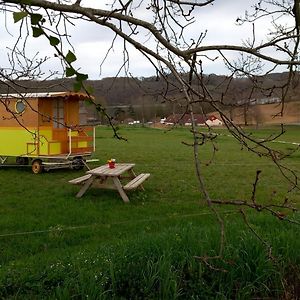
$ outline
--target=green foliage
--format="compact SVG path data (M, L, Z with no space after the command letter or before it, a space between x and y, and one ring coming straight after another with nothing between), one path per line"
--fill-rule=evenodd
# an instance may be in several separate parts
M43 20L43 16L40 14L30 14L31 22L32 25L38 25L40 21L41 22Z
M76 79L79 83L80 82L84 81L88 79L88 75L86 74L81 73L77 72L76 75Z
M73 52L69 50L66 56L65 57L66 62L69 64L70 64L76 61L77 59L77 58Z
M86 86L86 91L90 94L94 94L95 89L91 86L89 85L90 86ZM90 103L92 102L88 101L89 104L92 104Z
M218 208L225 220L226 240L223 260L209 260L209 266L196 257L214 256L218 254L220 233L217 221L203 201L195 178L192 149L180 143L192 141L187 129L177 129L168 133L161 129L120 127L120 134L127 138L128 142L113 140L111 128L97 127L97 151L95 156L101 160L91 167L106 163L107 159L113 157L119 162L136 162L136 173L148 172L152 175L144 185L145 191L136 191L129 194L131 202L125 206L115 191L101 191L92 188L78 201L75 197L79 187L68 184L68 180L82 175L85 171L56 170L36 176L31 173L30 168L0 168L0 214L0 298L7 299L163 299L244 299L263 298L280 299L284 294L282 281L290 292L299 284L300 255L298 250L300 246L299 229L268 214L246 211L249 217L249 223L261 236L272 244L275 263L268 259L266 249L249 230L239 213L232 207ZM257 202L269 203L271 194L275 203L281 203L289 186L282 178L276 167L266 159L257 157L248 151L240 151L240 146L230 137L219 135L216 141L219 150L212 164L203 166L207 187L212 198L225 199L250 199L253 181L257 167L263 170L257 189ZM208 143L202 147L199 154L205 163L211 156L211 148ZM298 152L285 160L285 164L297 168L300 156ZM293 141L298 138L298 126L290 130L282 139ZM277 127L253 132L255 136L269 135ZM300 200L299 191L293 191L289 196L294 203ZM299 212L288 216L300 221ZM278 144L279 149L284 150L287 145ZM219 128L218 134L227 133ZM293 276L289 275L293 269Z
M13 15L14 23L16 23L23 19L23 18L27 17L28 13L24 11L19 11L21 12L14 12Z
M151 232L149 227L159 229L153 221L146 225L140 224L140 232L128 239L124 237L112 243L94 244L86 244L84 248L79 248L68 251L57 252L57 256L51 256L45 252L28 259L3 268L0 278L2 286L0 295L4 298L12 296L18 291L19 295L24 299L32 297L65 299L73 297L99 299L126 299L130 298L141 299L217 299L280 298L282 291L282 275L287 271L282 263L273 264L267 257L265 250L260 242L253 236L241 231L242 222L231 222L231 233L228 237L229 246L225 248L224 260L209 260L210 268L203 262L194 258L195 255L215 254L217 252L216 241L219 235L218 230L211 220L206 218L206 225L197 218L192 218L186 221L182 221L172 226L167 221L159 231ZM285 237L275 238L275 244L282 243L281 248L286 249L287 244L294 239L293 247L299 246L299 241L296 237L298 233L289 226L286 228L281 227L280 231L285 233ZM269 219L270 225L277 225ZM48 255L46 260L42 257ZM131 229L126 225L126 230ZM293 253L298 253L296 248Z
M82 86L82 82L77 82L79 81L75 82L73 85L73 88L74 92L79 92L81 90Z
M75 70L76 77L76 81L73 86L73 88L75 92L79 92L83 87L83 81L84 81L88 79L88 75L87 74L83 74L76 71ZM89 92L93 90L92 89L87 87L86 89L88 93ZM69 74L72 74L72 72L69 72Z
M76 75L76 81L73 86L73 90L76 92L79 92L83 87L83 81L87 80L88 79L88 75L79 72L74 69L71 64L77 60L77 58L73 52L69 50L67 54L64 58L66 62L66 63L70 66L66 67L66 77L70 77L74 75ZM90 87L87 91L90 93L92 90Z
M33 37L37 38L38 37L42 35L43 35L44 32L42 28L38 27L36 27L32 26L32 33Z
M60 41L57 37L51 36L49 37L50 45L53 46L57 46L60 42Z
M76 74L76 72L74 68L72 67L66 67L66 77L70 77Z

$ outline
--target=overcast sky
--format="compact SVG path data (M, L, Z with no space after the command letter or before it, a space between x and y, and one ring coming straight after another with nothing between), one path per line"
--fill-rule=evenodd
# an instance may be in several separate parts
M123 55L123 43L119 38L115 44L105 63L100 70L100 64L111 44L113 34L107 29L90 23L75 21L76 27L70 27L69 33L71 42L74 47L78 59L77 66L80 66L83 73L88 73L91 79L99 79L116 75L122 63ZM200 9L195 17L195 23L191 25L187 34L188 38L192 38L197 39L200 33L207 30L207 35L203 42L204 45L221 44L231 44L240 45L242 41L251 37L252 29L251 24L246 24L242 26L237 26L235 22L238 16L243 16L246 9L250 9L253 4L257 2L256 0L216 0L214 5ZM1 14L0 41L0 55L1 67L7 66L7 48L12 48L18 36L18 23L14 25L11 13L7 15ZM60 70L58 58L54 58L54 51L49 45L47 41L43 37L38 39L30 38L27 45L27 54L32 56L38 51L40 57L47 56L51 58L43 69L46 73L50 70ZM131 56L130 71L132 75L138 77L143 76L145 77L155 75L152 65L140 54L133 47L128 47ZM213 62L203 58L204 73L226 74L227 71L221 58ZM270 26L267 22L259 21L256 26L256 38L257 42L263 39ZM110 2L106 0L83 0L81 5L102 8L106 8L105 3ZM141 9L135 13L140 17L146 19L150 16L150 12ZM229 58L234 58L233 53L227 53ZM209 56L213 58L217 56L217 53L213 53ZM146 44L147 38L143 37Z

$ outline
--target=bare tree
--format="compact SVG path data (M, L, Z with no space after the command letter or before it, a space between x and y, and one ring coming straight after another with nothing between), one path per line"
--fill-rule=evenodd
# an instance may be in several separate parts
M91 92L84 82L89 76L74 66L77 56L68 33L75 23L86 22L108 29L111 33L111 45L101 67L119 39L123 40L123 62L120 68L130 77L130 67L132 60L130 46L138 50L152 65L158 77L163 78L166 84L164 90L161 94L165 100L174 101L167 94L172 90L181 95L180 104L184 112L190 114L194 141L191 145L194 149L195 168L200 190L207 204L215 213L221 227L220 258L223 252L224 230L223 220L214 205L219 204L226 204L250 207L258 211L267 211L280 218L274 207L259 204L256 199L256 189L259 179L258 171L253 186L253 194L249 201L243 200L211 199L209 192L206 188L201 165L199 147L206 142L211 142L214 150L215 135L201 132L195 122L194 111L200 109L205 116L204 104L219 113L226 127L242 146L259 155L269 157L278 167L282 175L292 184L292 188L297 188L297 177L293 170L287 169L280 161L282 154L269 147L269 142L282 134L284 129L276 136L267 137L263 140L257 139L232 122L225 112L229 104L225 101L224 95L230 89L231 79L238 77L245 77L251 79L252 87L247 97L250 101L254 93L266 88L259 82L258 77L276 70L281 66L285 66L289 72L287 80L275 88L280 88L282 100L282 113L286 99L294 82L294 76L299 63L300 0L258 0L235 20L238 27L250 23L252 27L249 38L237 44L206 44L206 32L201 21L200 13L210 7L209 14L217 11L222 2L211 0L154 0L148 1L138 0L110 1L105 8L96 1L94 6L86 7L84 1L59 0L55 1L37 0L1 0L0 10L8 16L13 15L15 23L20 24L20 36L11 55L21 54L24 63L15 57L11 59L13 73L8 74L4 69L0 70L1 80L8 84L13 80L24 77L29 78L38 76L36 72L43 61L37 62L18 49L26 49L26 43L30 42L29 36L47 39L56 52L56 57L61 60L66 77L74 77L76 81L74 90L84 89L87 93ZM205 85L205 60L216 61L221 59L230 71L227 87L221 97L217 97ZM264 19L270 30L266 36L258 38L256 24ZM190 27L196 25L204 31L189 31ZM290 209L289 201L284 201L280 207ZM27 67L20 73L16 66ZM269 87L266 91L271 94L274 89ZM230 59L233 52L237 59ZM80 33L80 26L75 29ZM243 211L243 218L247 221Z

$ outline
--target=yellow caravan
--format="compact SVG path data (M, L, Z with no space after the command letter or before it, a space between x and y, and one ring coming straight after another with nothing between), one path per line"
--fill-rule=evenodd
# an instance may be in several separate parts
M86 157L90 156L95 149L95 128L83 126L83 121L84 117L83 112L84 105L80 103L90 99L86 94L67 92L54 92L50 93L4 94L0 95L0 163L4 164L8 161L10 157L15 157L17 165L32 165L32 171L39 174L44 169L56 168L68 166L74 169L80 169L84 166Z

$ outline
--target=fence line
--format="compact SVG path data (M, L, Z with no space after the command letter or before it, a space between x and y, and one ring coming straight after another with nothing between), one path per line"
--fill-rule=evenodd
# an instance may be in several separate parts
M300 143L295 142L291 142L278 140L274 139L276 140L272 140L269 142L275 143L290 144L298 146L300 146ZM219 134L217 135L229 137L231 138L235 138L234 136L226 134ZM265 139L260 139L258 140L262 141Z
M6 237L10 237L28 235L47 233L68 231L75 230L90 228L95 227L105 227L109 226L122 225L147 222L160 221L168 219L172 219L183 218L199 216L209 215L213 215L215 213L211 212L205 212L207 213L188 214L182 215L178 215L166 216L157 218L145 219L124 221L106 224L99 224L81 225L75 226L63 227L63 225L56 225L58 226L62 226L61 228L59 227L49 229L32 231L22 232L16 232L12 233L0 234L0 238ZM234 210L222 212L224 214L230 214L237 213L237 211Z

